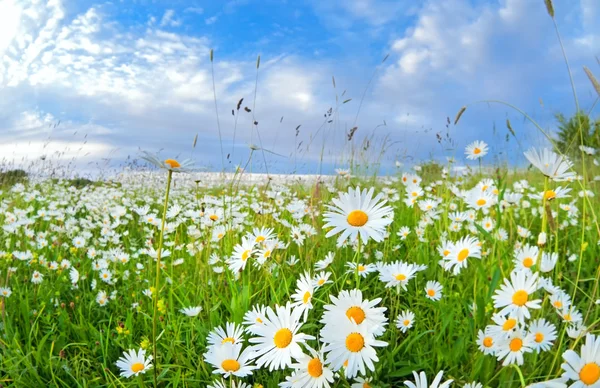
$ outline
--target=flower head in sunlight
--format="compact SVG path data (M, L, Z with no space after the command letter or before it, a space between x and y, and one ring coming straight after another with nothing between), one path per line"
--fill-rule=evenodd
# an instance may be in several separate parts
M540 153L535 148L531 148L524 153L525 156L531 164L542 172L543 175L555 181L562 181L574 179L576 175L574 171L571 171L573 164L567 158L557 154L545 147Z
M488 153L488 146L485 142L481 141L474 141L474 142L466 146L465 150L465 154L468 160L473 160L480 159Z
M147 370L152 368L152 355L146 358L145 355L146 351L143 349L139 349L137 353L132 349L131 349L124 353L123 357L119 358L116 364L121 370L120 375L128 378L136 375L145 373Z
M179 161L175 159L170 159L162 160L156 155L146 151L142 151L141 159L142 159L155 166L155 167L173 172L188 173L193 172L197 170L194 166L194 162L190 159L186 159L182 161Z
M370 237L377 242L384 240L385 228L393 221L393 210L390 206L386 206L386 201L382 199L381 193L373 198L374 191L373 187L369 190L357 188L353 189L349 188L347 193L340 193L339 198L333 198L334 206L328 205L329 211L324 214L325 228L333 228L327 233L326 237L330 237L342 232L338 239L338 243L342 243L349 238L352 242L360 235L363 242L367 242Z

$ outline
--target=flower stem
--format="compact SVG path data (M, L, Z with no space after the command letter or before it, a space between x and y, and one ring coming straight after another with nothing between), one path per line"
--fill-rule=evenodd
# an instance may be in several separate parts
M153 358L155 363L154 370L154 385L156 388L157 384L159 365L157 355L157 323L158 313L157 308L159 296L159 287L161 263L161 256L164 237L165 223L172 176L173 172L169 170L167 180L167 184L161 224L161 228L158 248L156 252L157 254L156 267L155 284L154 286L156 295L153 295L153 323L152 327L153 349Z

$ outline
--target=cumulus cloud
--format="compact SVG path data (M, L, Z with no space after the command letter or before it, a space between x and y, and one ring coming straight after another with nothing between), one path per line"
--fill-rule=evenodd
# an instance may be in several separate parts
M548 126L556 109L564 112L569 85L551 21L540 3L509 0L485 3L462 0L424 1L420 3L379 0L332 1L315 4L317 14L338 17L348 23L365 24L364 31L377 27L391 36L381 47L382 54L391 53L387 61L380 65L367 93L361 98L373 70L370 66L350 66L327 56L319 61L299 53L269 53L262 56L255 95L256 63L253 58L222 58L218 49L212 64L209 58L210 47L220 46L213 38L187 29L186 14L205 15L205 10L197 7L164 9L142 24L123 24L107 6L99 5L75 13L67 0L24 1L6 0L0 4L0 140L5 144L37 144L49 141L62 145L94 144L89 154L97 158L104 151L119 159L135 153L141 148L195 156L200 162L221 169L219 126L227 165L244 164L249 156L248 143L258 143L258 132L263 146L285 156L265 155L270 167L286 171L325 160L332 163L363 148L362 139L368 136L371 149L389 134L390 161L404 153L417 159L430 157L432 150L440 151L435 134L446 130L446 116L453 116L461 105L486 98L503 99L519 105ZM568 7L566 0L556 2L557 18L564 35L579 90L590 89L584 74L577 70L581 64L590 65L599 47L600 30L594 21L600 7L594 0L581 0L576 11ZM505 132L492 133L494 123L517 118L506 109L472 106L461 121L457 147L475 139L503 138ZM230 2L205 22L213 24L222 13L230 16L243 2ZM359 126L354 146L345 139L351 127ZM200 140L195 150L190 149L195 134ZM331 75L336 73L337 89L332 86ZM244 101L239 112L235 107L242 97ZM217 108L213 95L213 66ZM541 97L546 102L543 109L537 104ZM522 124L523 134L532 129ZM33 146L32 154L41 152Z

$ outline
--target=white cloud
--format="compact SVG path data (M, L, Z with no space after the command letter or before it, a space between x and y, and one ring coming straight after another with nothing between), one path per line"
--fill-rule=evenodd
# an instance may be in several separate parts
M206 26L207 25L211 25L215 23L218 19L219 17L218 13L217 15L215 15L205 19Z
M1 2L5 14L21 15L0 26L0 79L0 138L21 144L42 139L77 144L71 137L89 135L90 143L103 145L93 155L119 148L119 157L135 152L137 147L155 150L165 147L171 153L187 152L197 132L201 141L200 163L221 167L209 50L220 45L200 35L166 31L188 13L203 14L203 10L170 10L146 24L120 25L106 7L95 6L75 15L58 0L27 2ZM537 101L559 87L569 88L562 75L564 70L550 20L539 3L510 0L475 5L467 0L424 1L415 9L394 1L356 0L344 2L319 2L348 23L368 24L365 28L391 26L411 14L415 19L389 43L390 57L381 68L364 100L358 120L357 142L385 119L389 125L376 130L382 137L389 132L396 153L404 149L414 157L429 156L428 150L437 147L435 133L444 130L446 116L453 116L461 105L485 98L500 98L535 110ZM298 55L263 55L254 111L230 113L243 96L243 106L254 107L255 60L222 60L216 50L214 66L216 92L225 153L236 151L231 163L244 163L248 152L246 144L256 140L251 122L256 119L265 147L286 155L300 154L304 162L319 162L323 146L323 160L339 161L347 144L345 132L353 125L359 101L372 70L332 60L309 60ZM587 13L582 16L566 16L558 21L568 25L565 41L575 69L593 57L600 33L588 14L598 14L598 5L592 0L580 0ZM460 142L488 136L493 121L504 122L507 110L485 111L485 106L470 108L461 121ZM323 114L334 104L336 92L352 101L340 107L330 124ZM539 114L541 121L549 124L553 108L564 110L564 97ZM278 166L290 166L290 160L266 156ZM331 89L331 73L338 79L338 91ZM584 75L576 75L578 83L589 87ZM566 7L564 2L557 1L557 12ZM221 13L204 20L214 23ZM302 123L298 139L294 129ZM237 119L235 145L232 140Z
M183 21L174 18L175 14L175 10L170 9L166 11L165 12L161 20L160 25L162 27L168 26L173 27L177 27L181 25Z
M189 7L185 9L184 12L189 13L193 13L199 15L203 14L204 12L203 8L199 7Z

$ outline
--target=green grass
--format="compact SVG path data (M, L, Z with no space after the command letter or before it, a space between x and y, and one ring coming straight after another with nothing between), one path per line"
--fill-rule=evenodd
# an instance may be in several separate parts
M130 205L149 203L154 214L162 214L163 188L132 189L98 185L77 189L49 181L27 187L23 195L5 190L1 197L4 207L0 220L4 225L5 213L27 208L31 216L54 203L59 210L75 206L76 212L61 219L37 219L28 228L36 234L46 233L47 246L40 248L22 227L14 234L2 233L1 286L12 287L12 296L3 300L0 348L0 382L5 386L136 386L153 384L152 370L138 378L123 379L115 363L124 350L152 342L153 301L141 293L154 285L154 265L147 255L133 256L151 236L151 244L157 249L160 229L152 226L149 233ZM281 241L290 242L290 231L268 214L258 214L249 207L252 202L276 208L283 219L293 222L289 212L274 205L263 186L244 188L230 194L227 188L177 189L169 202L198 209L205 195L214 195L217 204L230 195L246 215L239 231L231 231L218 243L210 243L210 228L204 229L196 244L203 249L191 255L186 252L186 245L194 242L187 230L194 222L185 220L165 237L165 248L173 253L164 260L159 296L165 306L158 323L157 348L160 386L204 386L214 379L211 366L204 362L208 332L229 321L241 323L244 314L255 304L285 304L295 290L295 282L305 270L314 274L314 263L333 251L336 257L330 268L333 282L315 291L314 307L301 331L316 336L322 326L319 320L330 295L355 288L355 277L345 275L345 264L356 257L351 247L336 248L335 237L325 239L321 215L333 195L322 184L318 189L291 184L285 202L297 197L313 207L300 222L314 226L318 231L301 246L291 243L287 249L277 250L270 262L271 270L248 265L236 282L230 272L214 273L207 261L212 253L228 257L245 232L256 226L273 227ZM383 243L370 242L363 247L360 262L376 263L375 253L381 251L383 263L397 260L428 265L401 293L386 287L374 273L359 282L365 299L382 298L390 324L381 339L389 345L377 351L380 359L372 375L374 386L398 386L406 379L412 379L412 371L424 370L431 379L440 369L459 386L476 379L486 386L521 386L517 370L477 351L477 332L487 326L494 311L491 297L513 268L514 242L523 240L516 235L516 224L528 227L534 236L541 230L542 218L533 216L530 209L518 208L512 212L492 208L491 215L510 235L503 243L481 229L476 235L490 254L481 260L469 259L469 266L456 277L438 266L439 257L436 249L449 224L445 213L426 230L427 242L420 242L413 232L404 242L395 234L401 226L416 227L423 212L394 201L394 221L389 228L389 237ZM598 234L589 209L599 209L597 198L592 198L584 217L580 214L578 224L552 234L545 249L559 253L559 264L547 275L572 296L591 333L597 333L600 314L594 303L598 296ZM546 293L538 290L536 297L544 298L543 309L533 311L533 318L543 317L556 325L559 337L550 351L526 355L521 369L527 384L559 375L562 352L581 345L564 334L565 326L548 302ZM133 255L127 264L109 263L117 284L101 283L86 252L92 247L99 251L118 248ZM118 238L102 247L100 242L101 224L113 207L123 204L124 198L131 203L124 205L131 217L112 229ZM71 287L68 271L53 271L39 262L42 257L48 262L68 259L82 276L77 289ZM243 381L274 387L291 372L259 370ZM415 325L405 335L395 328L394 319L405 308L416 313ZM444 287L444 297L437 303L424 298L425 281L438 280ZM443 210L451 201L464 209L465 205L448 191L447 182L435 188ZM85 219L94 224L85 248L74 249L71 239L87 226ZM500 190L518 178L526 178L541 191L543 179L533 170L527 176L509 177L497 183ZM118 293L104 308L98 305L95 299L98 289ZM192 305L204 307L197 318L186 317L177 310ZM367 186L373 183L354 178L350 181L336 180L335 188L345 190L346 184ZM378 192L384 185L404 195L402 183L375 182ZM34 259L29 262L15 259L13 251L31 251ZM45 276L40 286L30 282L34 269ZM567 262L567 255L584 249L581 261ZM576 196L578 184L571 184L580 211L585 202ZM25 201L24 194L38 190L37 200ZM292 254L300 260L292 267L285 262ZM448 235L454 241L469 233L464 231ZM480 177L471 177L464 187L471 188ZM335 386L349 386L343 377L338 377ZM559 202L568 203L561 199L549 204L557 212ZM172 267L174 259L184 258L184 264ZM97 290L90 289L92 279L97 279ZM142 270L135 269L138 262L145 266ZM8 267L15 267L16 271L8 275Z

